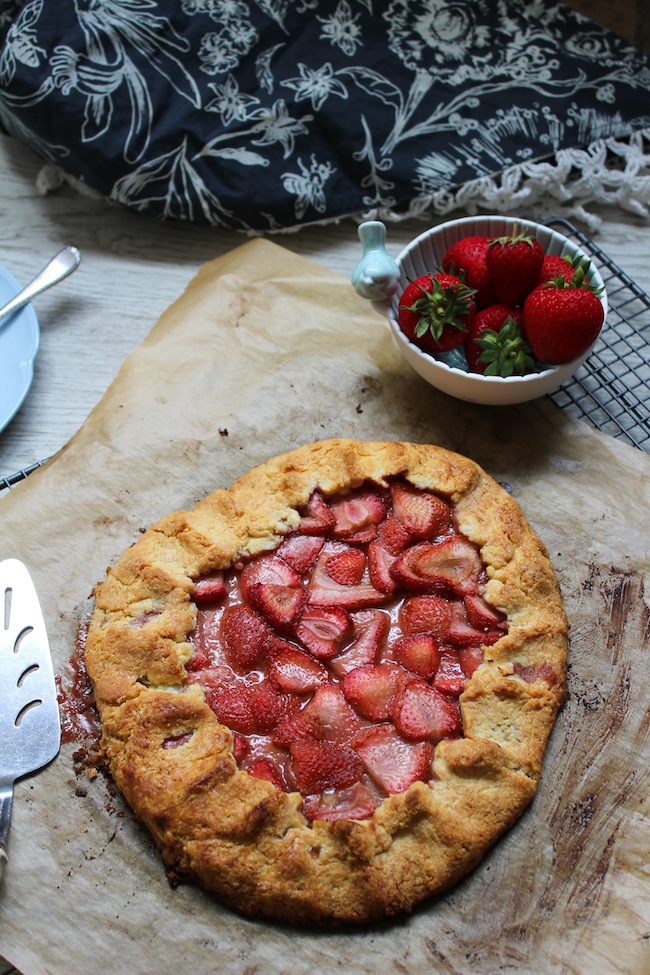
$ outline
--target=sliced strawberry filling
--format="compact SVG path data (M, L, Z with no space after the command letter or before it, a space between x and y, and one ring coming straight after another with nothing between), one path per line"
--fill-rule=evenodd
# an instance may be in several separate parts
M277 555L293 569L300 574L307 572L313 565L321 550L324 543L324 537L318 536L303 535L296 533L285 538L276 551Z
M227 593L227 589L223 573L224 572L219 571L204 577L197 581L194 593L194 599L197 605L218 601L225 597Z
M317 659L330 659L335 656L341 648L344 640L351 628L351 621L349 616L342 608L335 606L307 606L303 612L296 627L296 636L303 646Z
M434 747L428 742L410 742L405 740L393 726L385 724L367 728L354 739L354 746L373 781L389 795L405 791L414 781L429 779Z
M307 819L361 819L369 817L386 795L405 791L415 780L429 780L436 743L463 735L459 698L469 678L483 661L483 650L507 632L507 618L484 600L485 573L477 548L455 529L452 504L437 495L396 479L387 489L366 485L329 500L317 489L301 513L299 526L273 551L196 581L197 625L191 637L196 653L187 668L189 681L202 685L208 705L233 733L233 752L239 767L284 791L300 791Z
M408 740L429 740L436 743L444 738L456 738L462 733L461 717L458 705L422 678L414 677L404 681L398 691L392 712L393 721L398 731Z
M305 594L303 590L279 584L258 582L251 585L248 593L250 604L279 632L291 632L299 617L305 601Z
M240 588L244 597L248 598L252 587L257 584L272 585L290 588L300 588L302 581L300 573L291 567L286 561L275 554L265 555L260 556L246 564L241 573L239 581Z
M305 816L312 821L316 819L332 820L349 819L365 819L372 815L377 805L376 799L364 785L357 781L351 788L328 791L304 797L302 806Z
M449 530L451 523L451 509L449 504L439 497L431 492L422 491L406 483L398 482L393 485L392 490L393 510L396 518L404 527L409 535L414 539L431 539Z
M356 542L367 542L376 537L379 524L383 521L386 515L386 506L382 498L374 491L367 489L359 489L332 503L331 508L334 518L333 533L334 537Z
M440 655L433 681L433 685L436 690L451 696L459 696L464 689L467 678L458 652L443 651Z
M206 700L221 722L233 730L245 735L271 732L280 720L290 712L295 705L295 699L292 695L280 693L268 680L253 682L243 679L239 679L225 668L220 666L206 669L198 674L192 674L192 680L202 685L206 696Z
M305 739L291 744L290 749L293 761L293 769L298 790L305 795L311 795L333 789L345 788L360 780L363 769L363 764L355 751L348 745L325 740L315 740Z
M386 721L391 719L393 704L405 672L399 667L388 664L357 666L345 676L342 682L343 693L348 701L361 717L374 721Z
M393 653L398 663L407 670L425 679L429 680L435 676L438 670L440 662L440 657L437 638L431 633L419 632L399 638L393 646Z
M315 490L312 494L302 514L299 531L303 535L310 535L323 536L330 532L334 525L334 515L330 507L319 490Z
M342 677L353 669L368 664L374 663L379 659L382 649L385 645L390 628L390 618L386 612L374 609L349 614L353 625L353 640L348 646L329 662L330 671L338 677Z
M309 580L307 589L309 604L317 606L336 606L352 609L381 605L385 602L385 594L374 587L370 581L366 569L366 557L361 553L364 563L362 573L357 584L347 581L343 583L337 580L336 573L337 559L350 557L351 547L343 543L327 541L323 547ZM334 565L334 576L330 571Z
M329 682L329 674L327 668L312 656L286 641L279 641L272 652L268 670L268 675L274 687L279 691L297 694L304 694L313 692L321 685Z
M226 660L236 671L246 672L254 668L268 650L275 637L274 631L260 615L246 605L235 605L225 609L221 619L221 643Z
M283 777L282 772L278 764L271 759L263 757L255 760L248 765L247 772L254 777L264 779L270 782L282 791L286 791L287 785Z
M453 536L434 543L428 542L421 542L410 547L398 558L391 568L391 572L396 581L406 589L418 592L438 592L449 593L461 596L467 594L476 595L482 568L479 554L475 546L458 536Z
M418 595L405 599L400 608L398 618L403 633L407 635L423 633L430 633L443 642L449 637L449 630L452 617L452 607L448 600L436 595Z

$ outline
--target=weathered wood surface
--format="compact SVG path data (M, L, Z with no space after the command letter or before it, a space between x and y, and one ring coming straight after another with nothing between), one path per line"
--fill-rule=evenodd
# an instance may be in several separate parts
M19 787L11 850L21 869L7 868L0 897L0 948L26 974L87 971L87 933L90 928L106 974L134 973L172 975L182 966L227 975L321 975L335 968L357 975L384 972L527 975L532 971L580 975L626 975L648 971L648 715L645 689L649 635L647 598L649 457L602 436L543 401L515 409L484 410L435 393L407 369L367 311L356 308L346 279L291 257L301 235L281 239L281 247L230 254L224 286L214 280L214 310L197 312L191 293L169 310L148 337L122 339L134 348L100 406L54 463L0 500L4 545L32 566L50 629L56 668L60 669L72 648L81 606L93 583L144 525L235 477L265 457L315 437L337 435L437 442L472 456L511 489L547 545L559 577L571 626L569 697L551 739L541 789L532 807L475 871L447 895L424 905L409 919L360 931L325 935L241 921L187 886L171 891L145 835L98 781L79 791L69 745L49 769ZM144 269L131 280L130 296L146 316L142 291L162 287L163 272L128 239L126 266ZM307 231L331 243L309 255L319 263L348 263L335 240L348 229ZM128 328L104 280L102 318L108 330ZM27 944L19 924L27 911L31 919ZM186 385L155 380L179 373ZM196 268L178 261L188 282ZM258 285L266 279L274 282L267 295ZM246 299L238 308L238 276Z

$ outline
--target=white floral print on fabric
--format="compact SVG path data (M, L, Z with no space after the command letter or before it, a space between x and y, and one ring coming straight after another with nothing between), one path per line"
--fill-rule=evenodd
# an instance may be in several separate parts
M650 66L647 59L619 38L560 4L506 0L179 0L0 0L0 124L71 178L121 204L155 218L187 220L246 230L269 230L361 213L409 213L462 196L462 187L492 184L500 176L609 140L625 139L650 126Z

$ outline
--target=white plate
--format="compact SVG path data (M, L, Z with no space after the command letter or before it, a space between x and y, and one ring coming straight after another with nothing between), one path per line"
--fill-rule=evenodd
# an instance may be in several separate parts
M37 316L32 305L28 304L6 319L0 319L0 431L4 429L14 416L24 401L32 383L34 362L39 346L40 333ZM21 290L21 285L8 271L0 266L0 307L4 305Z

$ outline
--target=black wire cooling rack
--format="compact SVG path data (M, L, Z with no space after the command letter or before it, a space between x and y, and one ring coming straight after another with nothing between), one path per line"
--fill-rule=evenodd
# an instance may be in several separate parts
M588 237L570 222L562 218L554 218L546 223L577 243L599 268L606 287L609 306L607 320L593 352L572 378L548 396L560 407L575 417L586 421L601 431L650 453L650 297L612 260ZM9 476L0 478L0 491L10 488L27 477L44 462L38 462Z
M39 461L11 475L4 477L0 477L0 492L10 488L19 482L27 478L31 473L42 465L45 461Z

